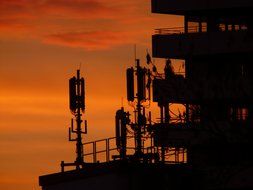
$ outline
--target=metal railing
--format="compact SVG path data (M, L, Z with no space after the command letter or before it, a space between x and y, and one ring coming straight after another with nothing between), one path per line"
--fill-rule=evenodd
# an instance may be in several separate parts
M103 139L91 142L89 142L83 143L84 150L85 149L90 145L92 145L92 152L85 153L83 156L84 156L84 158L88 156L91 156L92 154L93 159L93 163L97 163L98 160L97 159L98 154L104 153L106 154L105 158L106 162L109 162L110 160L110 152L118 149L117 148L116 146L111 147L110 144L111 141L116 139L116 137L111 137L109 138ZM97 150L97 144L100 143L104 143L105 147L105 149L99 150Z
M155 34L162 35L168 35L179 34L186 33L184 27L174 27L172 28L165 28L155 29ZM187 30L188 33L195 33L202 32L206 32L207 28L206 26L202 26L201 28L198 26L189 26Z
M115 141L116 141L116 137L111 137L109 138L103 139L95 141L83 143L83 146L85 150L86 150L90 149L88 147L90 146L91 151L83 155L86 163L86 158L92 156L92 163L97 163L101 161L99 160L104 160L104 162L108 162L112 161L116 159L120 159L120 155L119 152L112 154L112 152L118 150ZM171 150L167 152L166 157L169 159L165 162L169 164L186 163L185 154L184 150L178 150L174 148L167 148L167 150ZM157 147L153 145L152 146L153 141L152 143L151 141L151 146L145 147L142 148L142 152L145 154L151 154L155 153L159 154L160 151L161 153L161 147ZM135 147L126 147L127 152L128 151L132 151L133 154L136 149ZM180 162L178 156L180 154L182 155L182 159ZM131 136L127 138L130 139L134 140L134 136ZM99 144L104 148L100 149L98 147ZM100 155L102 154L106 154L104 156ZM112 146L112 141L114 141L113 145ZM174 159L170 159L173 157L174 155Z
M83 148L86 150L91 150L90 152L83 154L84 158L84 159L90 156L92 156L92 162L94 163L101 162L98 160L103 160L106 162L108 162L115 159L111 156L116 156L111 154L113 153L111 152L118 150L116 143L116 137L111 137L109 138L103 139L95 141L83 143ZM134 151L135 149L135 147L126 147L127 150L131 150ZM128 135L127 140L131 139L134 140L134 138L133 136L129 136ZM117 155L119 155L119 152L117 152ZM103 157L102 154L105 154ZM99 157L100 159L97 158Z
M184 27L176 27L172 28L163 28L155 29L155 34L162 35L174 34L178 34L185 33L185 31Z
M171 35L175 34L192 33L202 33L207 32L207 26L205 25L200 26L202 27L198 26L188 26L187 31L186 31L185 27L179 27L167 28L163 28L155 29L155 34L158 35ZM248 27L244 25L235 25L234 28L230 26L230 25L226 27L224 24L220 24L218 27L218 31L224 32L229 31L243 31L248 30Z

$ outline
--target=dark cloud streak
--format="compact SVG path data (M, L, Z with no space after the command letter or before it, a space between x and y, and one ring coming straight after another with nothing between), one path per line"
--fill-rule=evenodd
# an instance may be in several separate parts
M2 0L0 3L0 36L13 36L26 39L31 39L47 44L64 46L76 48L81 48L85 50L101 50L108 49L122 45L139 42L137 41L138 35L143 34L141 26L151 21L145 14L141 13L142 5L148 5L142 0L137 1L133 0L124 1L110 0L14 0L10 1L6 0ZM79 23L81 19L83 23Z
M64 33L49 35L45 37L44 42L45 43L50 44L54 44L64 46L79 48L82 48L86 50L99 50L110 49L111 47L115 47L124 44L129 44L134 42L131 33L122 32L100 31L95 31L93 32L71 33Z

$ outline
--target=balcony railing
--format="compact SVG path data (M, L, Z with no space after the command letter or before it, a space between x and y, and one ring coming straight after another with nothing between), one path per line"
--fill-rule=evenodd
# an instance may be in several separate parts
M158 35L171 35L175 34L192 33L202 33L207 32L207 26L205 25L200 26L202 27L198 26L188 26L187 32L185 31L185 27L179 27L167 28L163 28L155 29L155 34ZM235 25L233 29L232 25L228 25L226 29L226 26L224 24L220 24L218 27L218 31L224 32L227 31L243 31L248 30L248 27L244 25Z
M172 28L165 28L155 29L155 34L160 35L176 34L180 34L185 32L184 29L184 27L176 27Z
M165 35L180 34L185 33L185 28L183 27L175 27L171 28L165 28L155 29L155 34L161 35ZM196 33L200 32L200 28L197 26L191 26L190 28L189 26L187 32L190 33ZM202 32L206 32L207 27L203 27L201 28Z

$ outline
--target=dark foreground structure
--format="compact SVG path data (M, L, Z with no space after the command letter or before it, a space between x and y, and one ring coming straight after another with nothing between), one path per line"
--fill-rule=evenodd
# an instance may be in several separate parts
M253 140L253 28L253 19L251 12L253 8L253 0L152 0L152 13L182 15L185 21L183 28L164 28L156 30L156 34L152 36L153 46L153 57L166 59L164 74L159 74L148 55L147 62L152 69L141 67L138 58L134 67L127 70L127 96L129 103L134 109L133 116L122 108L116 112L116 137L110 138L88 143L82 143L81 114L80 110L84 108L84 94L81 83L76 79L72 86L81 86L80 93L73 93L70 107L76 118L77 130L73 130L73 124L70 130L77 134L77 160L73 163L62 163L62 172L43 176L39 180L43 190L77 190L81 189L94 190L100 189L145 190L164 189L173 190L189 189L202 190L239 190L253 189L253 158L252 154ZM150 112L146 112L152 96L152 102L157 102L160 109L159 121L153 121ZM178 73L173 71L172 67L174 60L184 62L184 72ZM182 107L177 114L171 110L172 103ZM90 144L92 148L91 153L84 153L82 148ZM75 170L67 171L63 169L68 166L75 166ZM89 163L84 160L89 155L94 160ZM105 143L105 148L97 147L100 142ZM97 162L103 157L103 161Z

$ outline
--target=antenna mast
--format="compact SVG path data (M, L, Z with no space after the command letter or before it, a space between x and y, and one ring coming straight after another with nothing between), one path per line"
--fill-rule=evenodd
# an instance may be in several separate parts
M141 67L139 59L135 59L135 67L128 68L127 71L127 100L132 103L134 104L135 122L130 124L132 129L134 130L135 144L135 157L140 160L144 158L143 145L144 141L143 140L143 135L146 131L147 123L147 119L145 113L145 108L144 104L145 102L150 100L150 88L147 84L146 76L148 76L150 80L149 70L144 67ZM148 97L146 97L146 92L148 88ZM136 89L135 87L136 84Z
M64 173L64 167L67 166L76 166L77 170L84 167L83 151L82 134L87 134L87 122L85 119L84 124L84 131L82 128L82 123L83 121L81 117L82 117L82 113L84 113L85 107L85 85L84 78L80 78L80 70L77 70L77 76L72 77L69 81L69 104L71 113L76 117L71 119L71 126L69 129L69 141L76 141L76 159L74 163L64 163L64 161L61 162L62 173L63 171ZM77 138L72 138L71 134L75 134ZM74 118L75 119L76 127L74 130Z

